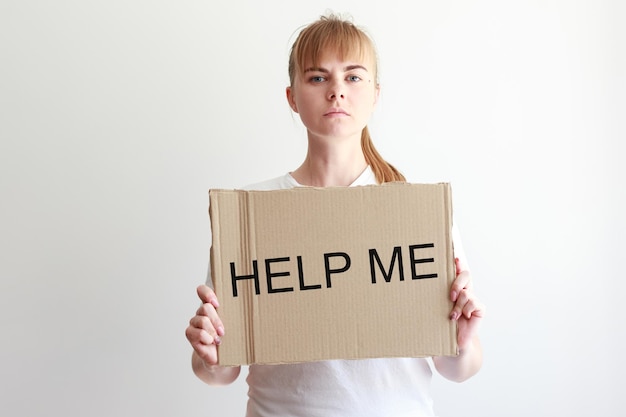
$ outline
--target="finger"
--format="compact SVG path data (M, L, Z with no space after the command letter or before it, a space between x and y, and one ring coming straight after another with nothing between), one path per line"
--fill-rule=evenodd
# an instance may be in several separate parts
M194 319L192 319L190 324L186 330L186 336L189 341L192 345L210 345L219 344L220 341L215 332L211 332L204 329L194 322Z
M213 333L201 330L199 333L199 342L204 345L213 345L217 346L221 344L221 338L215 333Z
M225 331L224 330L224 326L215 308L212 304L205 303L200 306L196 312L196 316L208 317L212 326L216 331L219 336L223 336Z
M203 331L207 333L212 339L206 343L212 343L221 344L221 337L224 336L224 330L219 319L212 319L206 316L202 315L196 315L189 322L190 326Z
M469 273L466 271L464 271L457 275L457 276L454 280L451 286L450 291L450 297L451 301L456 302L458 298L462 291L469 289L471 287L470 283L471 281Z
M206 285L201 285L197 287L197 293L202 302L203 303L207 303L212 304L215 308L219 308L219 303L217 298L214 292L211 288Z
M473 313L477 310L477 306L474 300L473 299L469 299L463 306L461 313L465 318L469 319L471 318Z
M217 345L213 343L206 343L211 340L207 337L207 333L199 329L191 327L187 329L186 334L188 339L189 339L193 349L204 362L210 365L218 364Z
M462 290L467 288L471 288L471 277L469 271L462 266L459 258L455 258L456 276L451 286L450 293L450 297L451 301L456 302L459 294Z
M485 306L476 299L471 297L463 307L462 314L468 319L475 317L480 317L480 318L484 317L485 311Z
M216 346L213 337L211 337L209 333L202 329L196 327L191 325L186 328L185 334L192 347L197 351L205 350L207 346Z
M450 314L450 320L456 320L460 317L463 312L463 310L469 299L469 291L464 289L460 290L460 291L454 306Z
M218 354L217 349L214 344L200 349L196 351L199 357L203 360L205 364L210 365L218 365Z

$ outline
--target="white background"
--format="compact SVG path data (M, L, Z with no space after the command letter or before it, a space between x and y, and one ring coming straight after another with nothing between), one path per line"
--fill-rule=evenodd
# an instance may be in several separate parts
M434 377L435 406L440 416L617 416L622 403L622 379L626 369L619 339L623 331L624 254L624 151L626 102L625 7L621 1L419 1L409 2L358 0L307 4L289 1L41 0L3 0L0 11L0 416L243 416L246 396L245 375L228 388L208 388L193 376L184 330L198 303L194 288L204 281L209 248L208 189L239 187L296 169L305 154L305 131L284 100L288 51L295 31L329 9L350 14L373 35L379 49L382 96L370 126L379 151L414 182L451 181L454 193L455 214L473 270L477 292L490 309L481 331L486 359L481 373L466 383L456 384Z

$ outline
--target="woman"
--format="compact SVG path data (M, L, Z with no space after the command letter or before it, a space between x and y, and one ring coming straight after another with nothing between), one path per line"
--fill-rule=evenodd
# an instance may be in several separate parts
M298 113L307 129L308 149L304 162L294 171L278 178L253 185L249 189L281 189L302 186L351 186L377 184L389 181L403 181L404 177L381 157L374 148L366 125L373 111L379 96L376 53L371 39L352 23L331 15L320 19L301 31L292 48L289 61L290 86L286 90L287 101L294 112ZM428 361L423 358L382 358L362 360L341 360L281 365L250 365L247 380L249 387L248 416L434 416L429 389L432 373ZM455 357L432 357L432 364L441 375L455 381L463 381L475 374L482 365L482 352L477 331L485 308L472 293L470 276L458 240L455 245L457 276L450 290L450 298L455 303L449 319L458 321L458 337L459 355ZM209 285L197 287L202 304L190 322L186 335L193 348L192 367L197 376L210 385L220 385L232 383L240 375L240 367L219 367L216 348L226 332L217 313L219 302Z

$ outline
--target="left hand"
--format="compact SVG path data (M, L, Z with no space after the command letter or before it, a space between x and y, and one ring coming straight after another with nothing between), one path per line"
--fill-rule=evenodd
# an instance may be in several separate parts
M450 315L450 320L457 320L458 324L457 343L461 351L468 347L478 334L479 325L485 315L485 307L477 298L473 292L472 287L472 282L469 270L463 268L458 258L455 258L456 272L456 277L452 285L450 292L450 298L455 303Z

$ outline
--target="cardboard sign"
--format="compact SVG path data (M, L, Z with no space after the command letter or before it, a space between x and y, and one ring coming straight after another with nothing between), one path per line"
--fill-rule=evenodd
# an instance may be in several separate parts
M452 306L449 297L449 289L455 275L451 228L452 224L451 193L449 184L420 184L391 183L377 186L314 188L305 187L272 191L210 190L210 213L212 232L212 276L220 307L218 311L227 331L219 348L219 363L225 365L268 364L323 360L386 357L414 357L457 354L456 323L448 319Z

